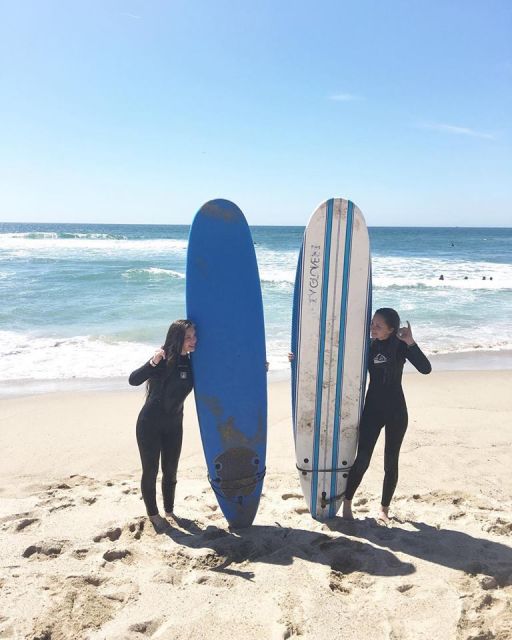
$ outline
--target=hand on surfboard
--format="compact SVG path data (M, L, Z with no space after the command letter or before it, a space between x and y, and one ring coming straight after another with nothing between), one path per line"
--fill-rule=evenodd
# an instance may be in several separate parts
M405 342L407 345L411 346L416 343L413 338L411 326L408 320L407 323L407 327L400 327L397 333L397 337L401 340Z

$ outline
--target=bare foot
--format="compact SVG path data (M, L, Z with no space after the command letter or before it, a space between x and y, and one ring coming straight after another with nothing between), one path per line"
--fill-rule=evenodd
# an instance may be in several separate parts
M169 523L159 514L155 514L157 515L149 516L149 519L153 525L154 529L155 529L156 533L163 533L169 527Z
M342 517L345 519L350 520L354 520L354 518L352 510L352 501L350 500L344 500L343 504Z
M178 517L174 512L167 512L166 510L165 515L165 517L168 519L175 520L173 521L178 521L179 518Z
M382 505L379 513L377 517L377 522L382 525L387 526L391 525L391 521L388 515L389 509L389 507L384 507Z

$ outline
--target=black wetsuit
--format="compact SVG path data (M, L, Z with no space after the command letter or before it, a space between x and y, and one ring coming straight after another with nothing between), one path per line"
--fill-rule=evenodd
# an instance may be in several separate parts
M345 498L351 501L369 465L373 451L382 427L385 427L385 442L384 465L385 472L382 495L382 506L389 507L398 479L398 463L400 448L408 425L408 413L401 384L403 369L406 360L410 361L420 373L427 374L431 371L430 362L416 344L409 347L394 335L386 340L373 340L369 351L369 366L370 380L359 430L358 452L348 478Z
M156 482L160 458L162 470L162 490L165 512L172 512L174 507L174 498L178 464L181 451L183 430L183 408L184 400L193 388L192 373L189 356L180 356L178 362L168 368L166 360L161 360L155 368L148 362L129 376L130 385L139 385L149 379L149 389L147 398L137 420L136 433L142 465L141 489L148 516L159 514L156 499Z

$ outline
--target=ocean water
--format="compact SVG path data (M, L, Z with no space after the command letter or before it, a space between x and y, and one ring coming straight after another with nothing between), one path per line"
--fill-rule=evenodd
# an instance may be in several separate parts
M188 226L67 224L26 224L0 223L0 383L84 379L106 380L126 376L152 354L163 341L169 322L185 315L185 270ZM480 352L505 352L512 349L512 229L480 228L375 228L370 228L373 271L373 307L392 306L412 325L414 337L429 355ZM262 284L265 311L268 357L272 371L287 370L293 287L297 258L304 227L257 227L252 228Z

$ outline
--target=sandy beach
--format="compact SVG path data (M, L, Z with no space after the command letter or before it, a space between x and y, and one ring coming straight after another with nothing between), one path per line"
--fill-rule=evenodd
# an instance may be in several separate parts
M383 438L379 441L372 464L354 501L357 520L351 523L338 518L323 524L311 519L300 491L294 464L289 385L287 381L270 384L267 473L261 505L253 528L230 533L208 484L192 397L186 402L184 447L180 464L176 509L180 519L159 536L145 518L139 491L139 461L133 427L144 396L141 388L118 391L77 391L3 398L0 402L0 523L1 541L0 638L121 640L206 638L283 639L288 638L430 640L507 640L512 635L512 478L511 473L512 371L436 371L428 377L407 373L403 381L411 419L401 455L399 484L391 509L393 524L388 528L378 526L374 518L381 490Z

